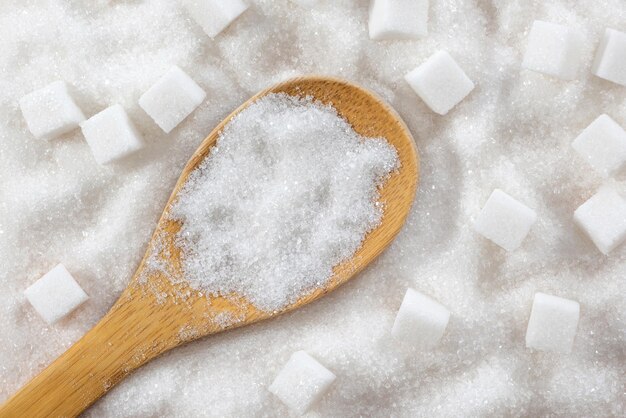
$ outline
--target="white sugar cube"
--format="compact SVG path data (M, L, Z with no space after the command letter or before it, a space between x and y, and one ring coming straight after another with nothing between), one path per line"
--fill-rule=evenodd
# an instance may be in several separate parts
M604 176L614 175L622 171L626 166L626 131L605 113L593 121L572 143L573 148L593 167Z
M575 78L581 63L581 50L584 38L580 32L571 28L561 25L537 20L533 22L529 37L526 52L523 60L522 67L530 70L539 72L567 80Z
M626 238L626 201L616 192L609 188L603 188L578 208L574 214L574 221L591 239L602 253L607 254L623 242Z
M371 39L376 40L411 39L417 39L427 35L427 29L429 2L428 0L372 0L370 4L369 17L369 35Z
M441 115L444 115L470 93L474 89L474 84L467 76L450 55L445 51L439 51L433 55L424 63L412 71L405 75L405 79L412 88L429 107L435 112Z
M227 27L248 8L248 5L241 0L183 0L184 5L193 19L198 23L209 37L214 38Z
M292 354L289 360L269 387L269 391L278 397L287 406L299 414L303 414L324 395L336 377L333 373L304 351L299 351Z
M542 293L535 293L531 314L528 324L526 336L526 346L537 350L567 353L571 351L576 333L579 319L579 303L575 301Z
M49 140L68 132L78 127L81 122L85 120L85 116L69 94L68 87L64 81L56 81L23 97L19 102L22 113L29 129L34 136L41 139Z
M140 97L139 104L142 108L159 126L164 132L168 133L173 129L200 105L206 96L205 91L199 86L183 71L179 67L174 66Z
M88 299L88 296L82 289L63 265L59 264L39 279L25 290L24 294L30 303L41 317L50 325L68 314Z
M91 149L96 161L100 164L105 164L116 161L144 147L143 139L124 110L121 105L113 105L88 119L80 125L84 136Z
M449 321L450 313L445 307L436 301L421 293L409 288L404 297L392 328L391 334L394 338L419 350L426 350L431 349L437 345L442 337Z
M611 29L606 29L602 40L597 50L592 69L592 73L599 77L621 85L626 87L626 33Z
M528 233L531 227L535 222L537 217L536 212L499 189L495 189L490 196L478 217L474 226L475 231L508 251L514 250L518 248Z

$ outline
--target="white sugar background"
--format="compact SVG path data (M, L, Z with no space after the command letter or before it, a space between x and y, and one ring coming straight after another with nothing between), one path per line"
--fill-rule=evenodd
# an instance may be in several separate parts
M399 111L416 138L422 156L422 179L416 202L406 227L394 244L366 273L322 300L285 317L193 343L157 359L124 381L86 414L93 417L206 416L286 416L288 410L266 390L291 353L304 348L339 377L311 416L416 416L527 415L600 416L624 414L623 376L625 360L626 245L603 257L573 224L572 214L603 182L570 148L571 140L602 112L626 126L626 89L590 75L593 52L605 28L626 29L626 7L621 0L577 1L431 1L429 35L421 41L373 42L367 36L367 1L322 0L316 9L300 8L287 1L251 1L252 7L214 41L207 37L176 2L169 0L40 2L4 1L0 4L0 281L0 400L5 399L95 324L113 303L137 266L163 207L185 162L202 139L224 116L258 90L287 76L314 72L345 77L376 91ZM18 108L19 97L58 78L73 84L79 104L88 116L116 102L124 106L149 142L149 148L114 167L98 167L78 130L50 143L34 139L27 130ZM585 67L575 81L567 82L520 69L529 27L535 18L582 28L585 33ZM399 352L388 339L393 319L408 285L434 298L452 310L449 326L438 348L425 354ZM567 356L532 352L524 347L524 335L535 290L580 301L581 317L573 352ZM433 114L413 93L402 77L437 50L446 49L476 84L476 89L446 117ZM171 134L165 135L137 105L138 97L172 65L177 64L207 91L207 100ZM473 232L470 224L496 186L537 211L538 220L520 249L508 254ZM56 326L46 326L24 299L21 291L60 261L65 264L92 299ZM614 183L624 195L626 181Z

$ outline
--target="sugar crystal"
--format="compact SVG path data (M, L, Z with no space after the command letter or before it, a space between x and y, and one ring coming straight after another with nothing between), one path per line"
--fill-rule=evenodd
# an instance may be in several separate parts
M177 239L183 250L183 268L186 279L196 288L212 294L229 295L233 292L246 297L256 306L267 311L281 308L326 282L331 276L333 266L350 257L360 246L365 234L380 223L383 208L375 204L378 197L378 186L398 165L396 150L381 138L363 138L332 108L309 99L277 94L271 94L255 102L236 116L225 126L210 154L190 176L172 210L172 216L184 222Z

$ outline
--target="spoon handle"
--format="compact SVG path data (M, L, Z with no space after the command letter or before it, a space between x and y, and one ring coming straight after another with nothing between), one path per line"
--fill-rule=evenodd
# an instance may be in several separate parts
M151 297L144 295L132 295L133 291L127 291L99 323L57 359L0 406L0 418L33 417L73 417L78 415L131 372L148 361L180 343L178 327L168 305L160 305Z

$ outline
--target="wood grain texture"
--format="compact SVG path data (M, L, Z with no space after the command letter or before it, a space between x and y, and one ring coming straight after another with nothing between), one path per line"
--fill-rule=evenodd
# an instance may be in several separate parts
M419 162L412 135L397 114L376 96L364 89L341 80L316 76L293 79L268 88L250 99L220 123L202 143L185 167L160 220L145 256L127 288L105 317L81 339L0 407L0 417L68 417L78 415L133 370L169 349L201 337L252 323L290 311L315 300L346 282L364 268L386 248L401 229L414 199L419 176ZM225 124L234 116L256 99L267 94L280 92L301 96L309 96L335 107L362 136L384 137L398 150L401 168L388 179L380 190L384 211L381 225L367 235L361 247L351 259L335 267L333 276L323 288L316 289L281 311L265 312L258 310L243 298L232 295L228 297L208 297L184 284L180 260L181 254L173 238L181 225L169 219L168 210L193 169L205 158ZM152 269L149 260L162 262L164 269Z

